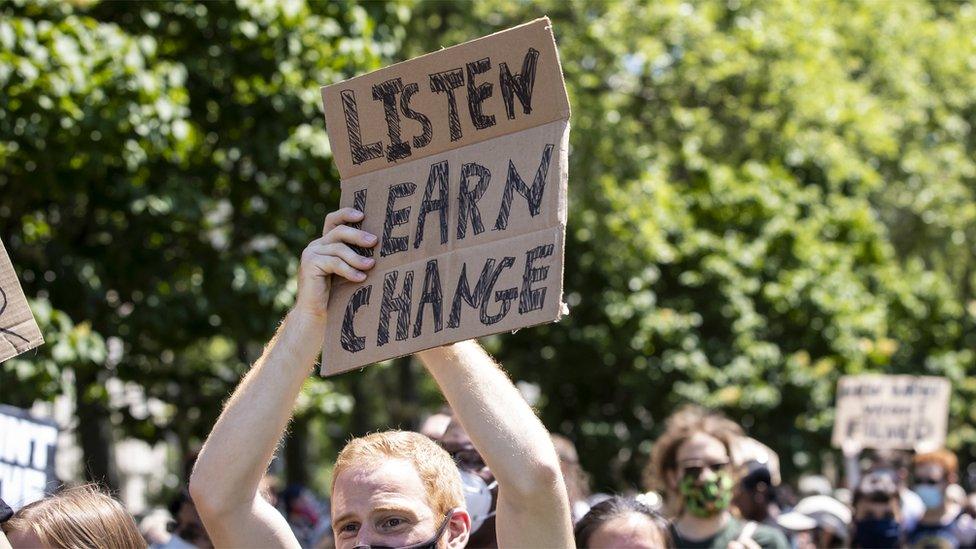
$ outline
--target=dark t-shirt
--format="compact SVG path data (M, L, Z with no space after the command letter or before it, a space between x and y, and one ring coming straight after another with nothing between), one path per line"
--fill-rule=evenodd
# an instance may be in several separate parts
M700 540L693 540L681 537L672 522L671 533L677 547L683 549L726 549L730 541L738 539L744 526L743 522L731 517L726 526L712 537ZM784 534L778 530L765 525L759 524L750 538L763 549L790 549L790 546Z
M12 509L0 498L0 523L7 521L13 514Z

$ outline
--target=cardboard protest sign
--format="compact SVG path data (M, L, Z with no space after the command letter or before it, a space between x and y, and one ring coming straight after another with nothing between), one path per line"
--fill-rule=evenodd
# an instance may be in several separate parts
M25 410L0 404L0 498L16 510L53 492L57 485L54 464L58 428L54 422L33 417Z
M322 88L329 139L341 177L341 206L354 206L366 214L360 228L380 238L376 248L358 251L377 260L364 282L356 284L334 276L329 305L321 373L328 375L452 342L558 320L562 311L562 272L567 203L569 105L550 22L545 18Z
M859 375L842 377L838 382L836 415L832 439L834 447L841 447L844 441L852 439L858 441L862 447L878 449L919 449L930 450L942 447L946 436L950 390L949 380L940 377L896 375Z
M24 294L2 242L0 240L0 362L39 346L43 343L43 338L31 312Z

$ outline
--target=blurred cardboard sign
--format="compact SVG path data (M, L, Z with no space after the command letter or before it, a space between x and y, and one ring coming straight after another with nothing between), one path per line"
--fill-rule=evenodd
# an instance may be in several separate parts
M55 472L55 453L58 429L53 421L33 417L25 410L0 404L0 498L15 510L54 492L58 484Z
M342 180L340 205L358 208L366 214L360 228L380 238L375 249L358 251L377 260L364 282L356 284L333 276L321 372L329 375L444 344L558 320L562 313L563 245L567 211L569 105L550 22L545 18L322 88L329 139Z
M43 344L43 338L31 312L25 296L2 242L0 240L0 362L37 347Z
M843 376L838 382L836 415L832 440L834 447L841 447L844 441L852 439L860 442L861 447L879 449L914 449L925 451L941 448L944 444L947 427L950 384L946 378L926 376L889 375Z

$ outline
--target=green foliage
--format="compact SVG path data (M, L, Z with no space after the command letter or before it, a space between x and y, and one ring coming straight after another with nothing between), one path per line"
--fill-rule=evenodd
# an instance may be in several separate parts
M558 325L519 332L496 349L504 364L543 387L542 413L548 425L577 439L585 465L603 486L631 484L665 417L683 402L693 402L724 410L782 453L786 466L816 467L829 447L834 387L840 374L871 371L947 375L955 387L949 445L962 451L975 441L971 414L974 362L973 244L976 240L973 122L976 8L968 4L845 2L724 2L480 3L455 9L441 4L425 4L410 24L434 38L418 49L427 49L547 14L552 18L573 108L566 280L571 316Z
M37 354L6 363L0 373L5 393L23 405L58 393L58 372L69 366L96 388L110 375L138 385L168 407L162 417L121 406L116 429L153 441L173 432L185 445L207 433L223 400L293 299L297 256L339 197L321 113L319 86L547 14L552 17L573 110L566 285L571 314L565 321L487 340L514 376L541 386L540 412L549 428L573 436L600 489L632 485L664 418L684 401L723 409L780 452L785 466L817 467L828 452L835 382L841 374L874 371L945 375L954 383L949 445L974 459L976 311L976 140L971 127L976 117L976 8L969 3L754 0L571 2L387 3L247 2L233 3L5 3L0 11L0 228L29 295L38 295L48 345ZM401 363L311 383L300 405L322 465L346 435L410 417L397 394L413 382ZM433 406L438 400L426 379L419 400ZM112 360L102 340L120 344L120 358Z

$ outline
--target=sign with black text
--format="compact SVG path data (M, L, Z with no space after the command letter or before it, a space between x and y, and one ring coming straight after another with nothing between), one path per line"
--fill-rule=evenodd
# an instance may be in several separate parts
M545 18L322 88L329 139L341 177L341 206L353 206L366 213L360 228L380 238L376 248L358 251L377 260L364 282L356 283L334 277L329 303L321 373L329 375L444 344L557 320L562 314L562 266L567 207L569 105L550 22Z
M945 441L950 393L950 382L945 378L929 376L885 375L843 376L838 383L836 413L832 440L834 447L841 447L845 440L857 440L862 448L885 449L913 449L925 451L941 448Z
M37 347L43 344L43 337L30 309L25 296L7 253L1 241L0 244L0 362Z
M0 498L16 510L53 492L57 486L54 464L58 428L53 421L33 417L25 410L0 404Z

